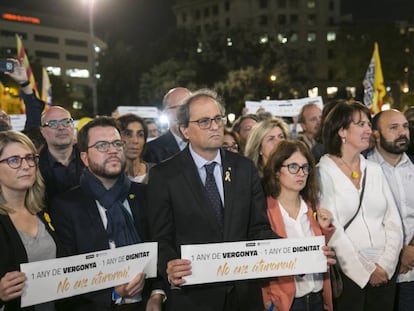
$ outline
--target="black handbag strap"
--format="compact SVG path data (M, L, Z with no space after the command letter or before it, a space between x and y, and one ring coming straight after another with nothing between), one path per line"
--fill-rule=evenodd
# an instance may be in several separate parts
M346 230L355 218L359 212L359 211L361 207L362 202L365 188L366 174L366 167L364 170L364 176L362 182L362 188L360 196L359 204L358 208L356 212L353 216L344 226L344 231L346 231Z

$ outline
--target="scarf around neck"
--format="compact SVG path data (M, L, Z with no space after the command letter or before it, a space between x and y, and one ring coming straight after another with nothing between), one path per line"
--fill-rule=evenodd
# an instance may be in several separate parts
M131 182L123 172L118 178L115 183L110 189L106 189L100 180L85 167L80 178L80 186L86 194L91 194L94 200L98 201L106 210L107 221L108 220L106 229L108 240L114 242L117 248L118 247L139 243L142 241L137 232L134 225L134 221L131 214L126 210L123 204L127 197L130 189Z

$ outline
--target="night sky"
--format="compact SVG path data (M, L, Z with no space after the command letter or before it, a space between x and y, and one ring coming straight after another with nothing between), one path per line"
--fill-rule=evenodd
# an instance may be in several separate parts
M171 6L172 0L95 0L95 8L94 12L95 26L95 31L98 36L105 40L108 35L117 37L137 47L149 42L154 41L154 38L162 35L168 27L173 27L175 21ZM0 6L28 10L34 12L40 12L50 14L57 16L62 16L71 20L76 24L83 24L86 32L88 29L88 12L86 0L1 0Z
M175 19L171 7L174 0L95 0L95 26L96 34L106 42L109 35L117 37L134 46L140 48L153 41L167 31L169 27L174 27ZM342 11L344 15L351 13L356 20L414 20L414 0L342 0ZM88 19L87 0L0 0L0 7L13 7L33 11L38 11L49 14L63 16L72 20L71 26L84 25L84 30L88 32Z

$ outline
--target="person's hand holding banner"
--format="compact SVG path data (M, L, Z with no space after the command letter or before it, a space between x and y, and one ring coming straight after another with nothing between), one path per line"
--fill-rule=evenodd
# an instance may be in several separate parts
M222 243L190 245L181 245L182 258L189 260L184 269L178 269L179 265L174 265L172 281L179 285L203 284L207 283L273 277L287 275L295 275L311 273L323 273L327 271L327 257L333 252L325 246L325 236L316 236L297 239L279 239ZM180 276L185 280L179 280Z
M25 289L21 299L21 306L23 307L72 296L107 288L116 287L119 295L123 297L132 297L143 289L145 278L157 277L157 243L150 243L143 243L79 255L55 259L35 262L20 265L22 271L26 276Z
M172 285L177 286L184 285L182 284L186 282L183 278L183 277L191 275L191 261L186 259L176 259L169 261L167 265L167 270L168 280Z
M8 301L19 297L23 294L26 278L25 274L21 272L17 271L7 272L1 279L0 282L0 297L1 301Z
M118 295L122 297L128 297L126 298L132 297L136 295L140 292L141 292L144 287L145 283L145 275L143 272L139 273L128 283L116 286L115 290Z

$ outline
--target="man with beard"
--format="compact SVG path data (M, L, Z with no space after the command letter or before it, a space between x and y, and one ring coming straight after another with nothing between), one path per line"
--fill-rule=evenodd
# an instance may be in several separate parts
M403 113L397 110L389 110L378 113L373 119L373 133L376 145L374 150L367 158L380 164L388 181L401 216L404 229L404 245L401 255L401 265L397 281L398 285L397 305L399 311L403 311L414 310L414 238L414 166L406 154L409 144L409 124Z
M66 191L79 184L80 175L84 166L80 158L78 149L74 144L74 133L73 120L69 112L64 108L57 106L51 106L48 110L44 111L41 117L41 134L45 139L46 143L40 152L39 167L46 186L46 199L48 203L52 201L53 197L57 194Z
M81 174L79 186L65 193L57 195L52 203L52 217L57 235L61 243L63 254L69 256L140 243L147 239L147 231L144 210L146 204L145 185L135 183L130 181L124 173L125 169L125 160L120 133L113 118L105 117L99 117L83 126L78 135L78 143L81 159L85 166ZM70 299L68 310L145 310L148 302L154 310L161 310L161 304L165 294L153 283L145 281L144 273L140 273L127 284L123 284L112 289L101 290ZM153 285L155 289L151 293L150 289Z

